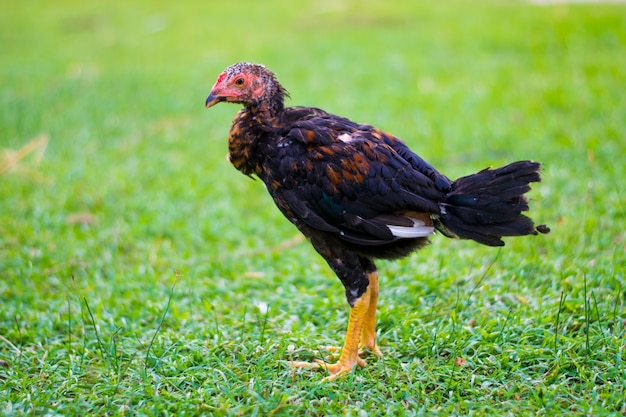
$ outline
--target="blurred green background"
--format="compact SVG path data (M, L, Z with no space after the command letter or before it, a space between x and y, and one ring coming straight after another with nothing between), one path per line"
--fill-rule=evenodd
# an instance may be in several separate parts
M0 407L6 414L198 414L235 415L297 413L301 415L424 414L603 412L624 413L624 269L626 111L626 7L619 4L532 4L514 1L334 1L130 2L21 0L1 3L0 34ZM223 105L204 111L204 101L219 72L241 59L264 64L276 73L293 98L287 104L315 106L394 133L446 175L456 177L523 158L544 162L544 181L532 191L531 216L554 230L546 237L509 240L502 252L440 237L422 252L397 263L382 263L381 343L387 359L328 386L319 383L322 373L293 373L275 363L287 358L292 344L303 357L320 344L336 344L343 335L347 307L338 281L273 205L262 185L239 174L226 161L226 137L236 107ZM504 352L524 359L494 366L490 361ZM456 355L470 361L466 372L453 365Z

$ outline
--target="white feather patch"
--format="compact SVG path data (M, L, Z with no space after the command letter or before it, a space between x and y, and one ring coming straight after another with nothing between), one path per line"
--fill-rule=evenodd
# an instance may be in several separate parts
M433 226L426 226L424 222L420 220L409 217L406 217L413 221L413 226L409 227L393 225L387 225L393 236L400 238L410 238L427 237L433 234L435 230Z
M353 141L354 140L350 134L346 133L340 135L336 138L338 139L345 143L349 143Z

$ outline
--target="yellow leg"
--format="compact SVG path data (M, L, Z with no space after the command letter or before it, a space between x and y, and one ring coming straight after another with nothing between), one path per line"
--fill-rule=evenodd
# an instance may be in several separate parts
M377 270L368 274L369 282L368 291L370 294L370 298L369 305L364 317L364 321L360 341L360 346L374 353L379 357L383 355L376 344L376 315L379 286L379 280Z
M329 364L321 360L316 360L315 363L301 362L290 362L291 366L302 368L318 368L322 367L327 369L330 375L324 380L332 380L345 373L350 371L354 368L355 364L361 367L365 366L365 361L359 357L359 343L378 354L380 352L375 344L375 313L378 290L378 278L376 272L369 275L370 282L365 293L358 299L350 310L349 321L344 343L339 360L335 363ZM365 328L367 328L366 334L363 333Z

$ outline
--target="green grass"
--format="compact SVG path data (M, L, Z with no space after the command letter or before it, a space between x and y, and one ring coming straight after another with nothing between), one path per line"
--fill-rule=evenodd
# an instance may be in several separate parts
M515 2L308 2L40 2L27 0L5 4L0 19L0 161L15 164L0 176L0 413L7 415L495 415L626 415L626 368L622 358L626 344L625 176L626 132L626 8L621 5L578 5L536 6ZM204 112L203 102L220 70L238 60L263 62L277 73L296 104L318 106L362 122L372 123L405 139L413 149L451 178L526 157L545 162L544 181L532 190L532 217L553 227L551 235L509 240L501 250L437 236L428 248L400 262L378 262L382 277L378 337L385 357L337 381L322 383L324 372L288 369L284 361L319 358L318 347L342 342L348 312L340 283L308 244L292 240L298 233L277 211L261 184L238 174L225 159L227 131L236 107L223 105ZM11 154L42 134L29 154Z

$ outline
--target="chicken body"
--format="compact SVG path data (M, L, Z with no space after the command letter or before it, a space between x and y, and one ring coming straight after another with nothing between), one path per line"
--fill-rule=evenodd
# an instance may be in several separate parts
M436 229L449 237L468 238L487 245L502 246L501 237L533 234L549 231L545 226L535 227L532 221L521 213L529 208L524 193L530 189L529 183L539 181L540 164L530 161L520 161L495 170L484 170L476 174L451 181L414 153L398 138L372 127L310 107L284 107L286 92L272 72L259 64L239 63L226 69L218 78L206 102L207 108L223 101L239 103L245 107L234 117L228 141L229 160L243 174L256 176L263 181L281 212L306 236L342 282L351 311L347 334L339 361L335 365L319 361L313 365L326 367L333 378L365 362L359 357L359 346L381 355L375 341L375 318L378 293L378 274L373 260L377 258L392 259L403 257L424 246ZM294 366L309 366L298 362Z

